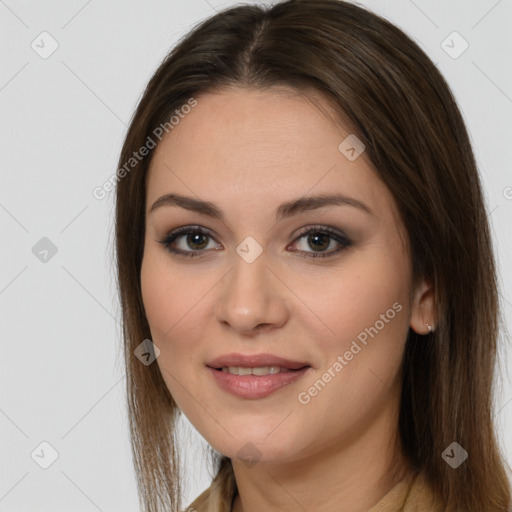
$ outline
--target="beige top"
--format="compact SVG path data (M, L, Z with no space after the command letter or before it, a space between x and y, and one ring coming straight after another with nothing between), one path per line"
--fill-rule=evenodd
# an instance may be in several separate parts
M367 512L444 512L445 509L436 504L431 490L418 473L406 478L398 483L376 504ZM235 478L232 471L223 475L219 474L213 481L210 487L194 500L184 512L231 512L233 501L237 493Z

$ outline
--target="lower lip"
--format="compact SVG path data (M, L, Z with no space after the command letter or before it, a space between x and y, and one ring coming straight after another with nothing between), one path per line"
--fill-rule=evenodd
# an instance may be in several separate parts
M209 367L208 369L221 389L241 398L252 399L257 399L266 397L301 378L307 371L310 367L308 366L301 369L262 376L248 375L235 375Z

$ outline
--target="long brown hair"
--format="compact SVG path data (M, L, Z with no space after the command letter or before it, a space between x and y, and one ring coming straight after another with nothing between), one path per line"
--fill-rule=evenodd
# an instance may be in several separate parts
M419 469L445 507L469 511L503 512L510 507L510 488L505 463L499 451L492 420L492 407L498 334L498 303L494 256L478 172L466 128L449 86L426 54L396 26L359 6L340 0L289 0L271 6L238 6L219 13L201 23L172 50L150 80L131 121L119 162L116 210L116 245L119 289L122 309L131 440L142 509L147 512L179 510L181 469L175 435L178 408L168 390L156 364L145 366L134 355L134 349L151 336L141 296L140 272L144 246L146 178L152 152L134 162L129 160L143 147L155 142L155 129L164 125L166 133L173 128L169 116L201 94L228 86L265 89L283 85L299 91L316 90L334 107L341 123L347 123L366 147L366 156L395 199L410 245L415 282L428 277L435 285L436 331L422 337L410 329L405 349L399 431L404 451L412 466ZM440 455L455 440L470 454L468 460L453 470ZM229 467L229 458L219 457L221 468Z

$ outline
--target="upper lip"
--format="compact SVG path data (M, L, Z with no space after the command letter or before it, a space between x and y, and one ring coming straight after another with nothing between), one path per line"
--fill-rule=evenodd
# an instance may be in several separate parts
M299 369L309 365L304 362L295 361L273 355L266 353L247 355L236 353L231 353L229 354L222 355L208 362L207 365L212 368L233 367L263 367L267 366L282 367L294 370L295 369Z

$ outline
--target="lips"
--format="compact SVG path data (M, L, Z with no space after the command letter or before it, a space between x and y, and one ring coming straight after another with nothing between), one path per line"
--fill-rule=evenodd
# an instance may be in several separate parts
M208 367L220 370L223 367L248 367L252 368L261 367L280 367L292 370L298 370L302 368L310 366L307 362L303 362L291 360L270 354L264 353L249 355L245 355L237 353L230 353L218 357L206 363Z
M239 398L248 399L262 399L295 382L311 371L312 367L304 362L292 360L270 354L262 354L246 355L233 353L224 355L207 362L207 369L220 389ZM247 368L255 369L256 374L245 372Z

